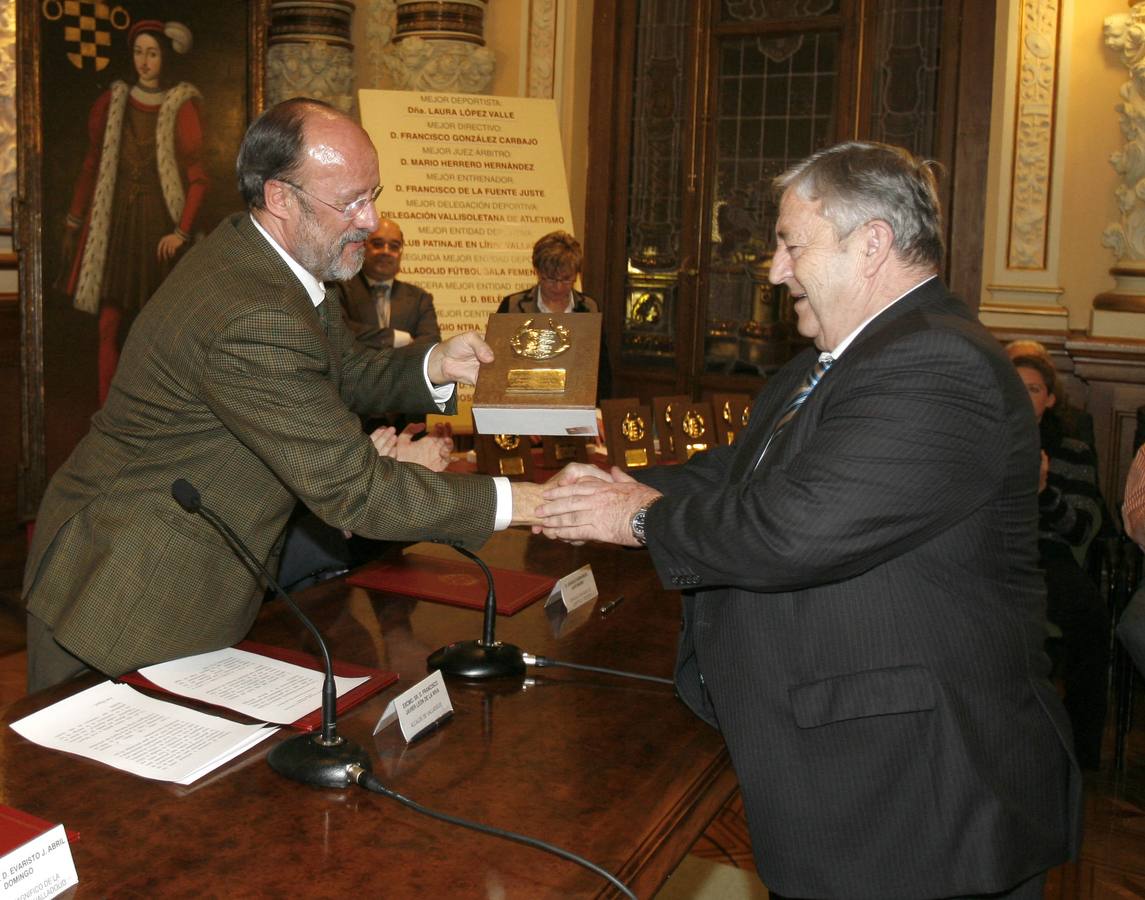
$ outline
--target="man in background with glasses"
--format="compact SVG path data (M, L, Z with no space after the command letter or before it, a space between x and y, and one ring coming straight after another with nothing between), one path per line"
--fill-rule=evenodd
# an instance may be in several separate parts
M93 417L91 429L53 478L42 501L23 583L28 610L29 690L39 690L92 668L112 677L142 666L233 645L245 636L259 610L264 585L205 519L186 513L172 497L172 483L184 478L269 568L275 566L286 520L299 500L328 524L369 538L414 541L437 537L476 549L497 529L524 522L537 503L538 488L483 476L450 475L381 454L361 428L360 416L396 409L409 413L453 412L455 382L472 383L493 352L475 333L461 334L443 343L378 351L355 342L341 315L335 282L353 277L362 264L367 237L379 226L374 204L380 192L378 158L366 133L349 117L318 100L294 99L270 108L247 131L237 161L238 184L249 211L231 216L186 255L146 306L131 330L106 405Z
M432 294L415 284L398 279L404 247L404 236L398 223L384 217L367 239L361 272L339 283L340 301L352 331L359 341L376 348L402 347L412 343L431 344L441 339Z

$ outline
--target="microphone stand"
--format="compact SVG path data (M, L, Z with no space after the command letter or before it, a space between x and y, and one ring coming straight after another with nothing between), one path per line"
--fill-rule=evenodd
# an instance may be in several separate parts
M185 511L200 515L225 537L237 554L263 576L268 584L310 631L320 648L325 674L322 691L322 726L319 732L300 734L279 743L268 753L268 762L275 771L290 779L318 786L340 788L354 783L349 767L356 766L368 771L370 767L369 757L361 747L337 734L336 723L336 688L328 646L317 628L240 538L218 515L202 504L200 493L186 479L177 479L172 486L172 495Z
M460 546L450 543L453 549L475 562L484 572L488 586L484 609L483 638L451 643L433 652L427 659L427 669L432 670L441 670L444 675L471 680L481 680L505 677L522 677L526 671L522 650L514 645L495 641L496 602L494 580L489 568L477 555Z

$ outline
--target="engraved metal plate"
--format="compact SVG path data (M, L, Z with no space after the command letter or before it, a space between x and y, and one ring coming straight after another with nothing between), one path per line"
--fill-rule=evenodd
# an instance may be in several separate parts
M627 468L634 468L647 467L649 463L646 448L627 448L624 453L625 463Z
M512 369L508 371L507 376L506 393L548 393L557 394L565 392L566 370L555 368L537 368L535 369Z
M564 444L558 443L554 449L554 455L556 460L561 461L573 459L577 456L578 448L576 444Z
M524 474L524 460L519 457L508 457L504 458L499 461L499 471L502 476L507 476L520 475Z
M571 345L568 327L556 324L550 316L547 328L533 327L534 318L527 319L511 340L510 344L515 354L524 358L539 360L550 359L568 350Z
M695 453L705 451L707 450L709 445L706 443L690 443L686 445L686 450L687 458L691 458Z

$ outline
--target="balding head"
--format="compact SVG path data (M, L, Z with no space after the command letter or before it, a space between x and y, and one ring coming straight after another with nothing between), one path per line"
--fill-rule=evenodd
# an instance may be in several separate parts
M249 209L261 209L265 206L264 190L266 182L273 179L297 182L307 157L308 143L313 143L314 133L336 123L358 127L347 115L321 100L299 97L284 101L265 111L248 129L239 150L236 167L240 192Z

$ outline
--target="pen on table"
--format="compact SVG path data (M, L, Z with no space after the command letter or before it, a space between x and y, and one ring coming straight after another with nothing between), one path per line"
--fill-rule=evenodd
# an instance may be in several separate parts
M609 602L604 604L600 608L600 613L602 616L607 615L619 604L624 600L624 596L619 594L616 598Z

